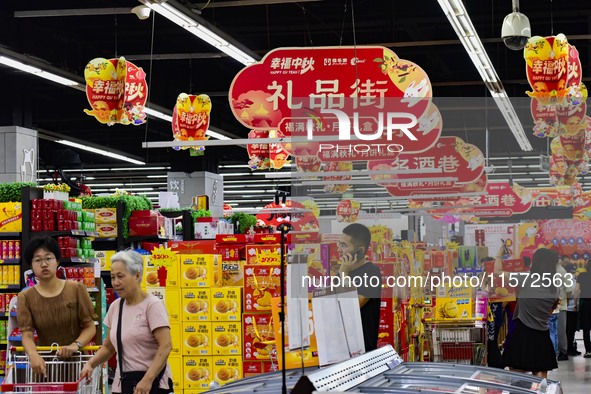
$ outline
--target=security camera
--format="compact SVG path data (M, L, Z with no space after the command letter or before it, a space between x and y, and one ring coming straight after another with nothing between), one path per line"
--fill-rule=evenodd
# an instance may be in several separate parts
M526 15L519 12L519 0L513 0L513 12L507 15L504 19L502 26L501 36L506 46L512 50L522 50L531 36L531 29L529 20Z

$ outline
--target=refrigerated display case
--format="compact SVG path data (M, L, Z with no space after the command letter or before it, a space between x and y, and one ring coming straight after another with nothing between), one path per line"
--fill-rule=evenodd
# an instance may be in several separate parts
M356 393L427 393L522 394L542 393L549 394L562 394L562 389L559 381L546 380L531 375L493 368L461 364L421 362L403 362L391 346L388 346L343 362L323 368L309 368L286 371L287 392L297 394L310 394L315 390L319 392L328 391L335 393L339 392ZM212 390L207 393L271 393L276 394L282 392L282 378L281 371L257 376L230 383L221 388Z

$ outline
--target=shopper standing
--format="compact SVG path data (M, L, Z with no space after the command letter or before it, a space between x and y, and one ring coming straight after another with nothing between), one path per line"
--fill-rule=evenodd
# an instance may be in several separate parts
M552 277L556 272L556 265L558 261L558 255L549 249L541 248L534 253L532 264L529 276L523 280L519 288L515 312L513 318L516 322L516 328L503 355L506 364L511 370L528 371L539 377L547 378L547 371L557 368L556 355L550 338L548 321L550 316L557 305L559 293L553 282L546 286L540 286L540 280L544 277ZM502 271L502 249L495 259L495 273L505 276L505 283L510 283L511 275Z
M591 259L586 262L586 271L579 274L577 278L577 283L575 289L575 298L574 305L576 309L578 304L579 315L581 327L583 331L583 338L585 349L584 358L591 358L591 341L590 337L591 325Z
M565 271L572 276L566 278L569 279L573 279L569 282L573 285L569 289L569 293L567 309L567 321L566 325L567 337L567 352L569 356L577 356L582 353L576 349L575 334L578 329L578 313L575 307L575 299L574 297L576 285L576 266L572 263L568 263L565 267Z
M118 366L113 383L113 393L134 394L168 394L171 390L171 372L167 360L172 347L168 314L163 303L156 297L147 293L140 288L143 274L143 260L139 253L130 250L116 253L112 258L111 278L114 289L120 297L111 304L104 323L108 328L104 344L86 364L81 373L81 377L89 377L93 370L117 353ZM138 372L143 376L138 378L130 375L137 376ZM121 365L123 369L123 380L121 376Z
M340 270L341 275L350 277L352 282L358 277L363 279L363 286L357 288L361 313L362 326L363 330L365 349L368 352L377 348L378 334L380 315L381 293L381 274L379 268L371 262L367 260L366 255L369 249L371 242L371 233L367 227L358 223L353 223L344 228L337 245L341 261ZM378 280L370 280L377 277Z
M566 327L567 321L567 316L568 296L570 295L567 278L568 279L567 273L562 264L566 261L568 261L568 257L563 256L556 268L556 276L552 278L554 283L555 278L558 285L560 303L558 307L557 334L557 342L558 346L557 359L559 361L564 361L568 360L568 350L567 331Z
M37 332L39 346L49 346L56 343L62 347L57 352L58 357L68 357L79 350L94 338L96 331L94 322L97 317L86 287L78 282L60 279L56 276L61 256L59 245L55 239L48 237L32 239L28 244L23 254L24 263L30 266L38 280L36 285L24 290L18 295L17 308L17 317L19 328L22 334L22 343L29 358L31 367L34 373L45 376L47 372L45 363L37 351L33 331Z

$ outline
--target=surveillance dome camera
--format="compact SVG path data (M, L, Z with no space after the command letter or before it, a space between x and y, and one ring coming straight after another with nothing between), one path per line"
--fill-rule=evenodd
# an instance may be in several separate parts
M137 16L139 20L144 20L148 18L149 18L151 10L150 8L144 5L139 5L131 9L131 12Z
M531 29L529 20L526 15L519 12L512 12L505 17L502 26L501 36L506 46L512 50L520 50L524 48L528 40L531 36Z

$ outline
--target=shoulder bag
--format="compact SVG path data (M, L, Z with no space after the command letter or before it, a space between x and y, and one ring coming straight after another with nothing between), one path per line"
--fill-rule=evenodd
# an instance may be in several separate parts
M119 368L121 384L121 390L122 394L133 394L136 386L142 379L147 371L133 371L123 372L123 347L121 337L122 315L123 307L125 300L121 299L119 311L119 318L117 326L117 345L118 343L117 355L119 362ZM150 394L158 394L160 381L165 371L166 366L156 377L152 383Z

